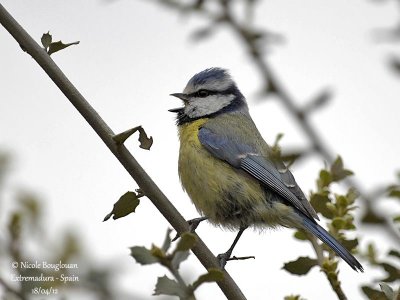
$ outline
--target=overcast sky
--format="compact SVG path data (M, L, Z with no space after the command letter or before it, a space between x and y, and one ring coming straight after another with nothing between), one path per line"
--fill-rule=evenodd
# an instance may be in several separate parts
M102 1L2 0L2 4L37 41L49 30L55 40L70 42L79 40L81 44L52 55L53 59L116 133L141 124L155 140L151 152L139 149L135 137L126 144L133 154L184 216L188 219L198 216L186 193L181 189L177 173L178 142L174 118L167 110L180 105L178 100L167 95L182 90L192 75L208 67L217 66L229 69L242 92L247 97L251 113L266 141L272 142L278 133L284 132L283 146L306 146L306 138L277 101L257 102L260 83L258 75L236 38L224 27L206 42L192 43L188 34L207 23L200 19L185 17L149 1ZM139 267L128 255L128 246L162 243L168 224L149 201L144 199L134 215L115 221L101 222L116 200L126 191L136 189L136 185L93 131L31 57L27 55L4 29L0 27L0 150L12 153L12 173L8 185L33 191L45 201L48 230L54 234L63 227L69 227L79 232L88 250L104 262L114 261L121 266L121 281L124 289L139 291L144 300L150 298L157 277L166 273L161 267ZM381 5L368 1L274 0L263 3L257 11L255 23L282 34L286 42L270 49L270 60L281 80L300 106L305 103L327 86L335 93L332 101L324 108L313 115L312 122L329 146L340 155L367 189L393 181L400 166L399 113L400 77L393 75L386 65L388 56L399 52L394 44L376 43L373 36L377 29L393 27L400 16L390 1ZM299 294L308 299L336 299L325 278L314 268L307 277L295 277L281 270L283 263L299 256L314 255L311 246L291 239L292 231L284 229L262 232L246 232L235 250L235 255L256 255L256 260L229 263L227 269L249 299L260 299L266 295L271 299L282 299L285 294ZM215 254L227 250L235 235L203 223L197 231ZM293 168L297 181L306 194L315 187L315 179L324 162L313 158ZM358 286L372 277L367 266L365 274L357 274L341 262L341 279L345 292L354 300L360 297ZM223 295L214 284L199 289L199 299L224 299ZM194 256L183 267L184 273L200 274L204 271ZM379 242L386 241L383 235L372 237ZM364 234L362 238L364 245L370 239Z

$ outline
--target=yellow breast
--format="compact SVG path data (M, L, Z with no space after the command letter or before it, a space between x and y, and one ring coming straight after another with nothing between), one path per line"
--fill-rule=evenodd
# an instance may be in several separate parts
M258 206L266 206L265 194L258 181L251 177L243 171L233 168L227 163L212 156L201 144L198 138L198 132L202 125L207 121L207 117L179 126L180 147L179 158L179 165L178 169L182 185L197 208L200 212L209 218L212 222L225 225L232 228L236 228L249 221L247 217L252 218L253 224L255 216L250 211L256 210Z

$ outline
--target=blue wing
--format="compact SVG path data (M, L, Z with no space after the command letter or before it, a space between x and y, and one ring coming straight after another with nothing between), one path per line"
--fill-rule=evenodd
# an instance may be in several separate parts
M315 211L310 204L297 184L292 174L285 166L282 162L272 161L258 150L256 146L238 142L224 135L218 134L203 126L199 131L198 136L201 143L211 154L220 159L225 161L235 168L241 169L254 177L268 189L273 191L282 197L301 212L312 220L319 219Z

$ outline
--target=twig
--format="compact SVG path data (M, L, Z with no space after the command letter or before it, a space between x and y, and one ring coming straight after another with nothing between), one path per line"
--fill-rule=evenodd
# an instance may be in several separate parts
M340 281L337 280L337 278L337 276L335 276L336 279L332 278L333 277L328 275L330 274L326 274L329 282L330 283L332 288L335 292L338 297L339 300L347 300L347 296L344 293L341 287Z
M325 258L324 259L323 251L321 246L318 242L316 238L312 235L311 234L307 234L308 238L309 239L312 246L316 254L318 263L319 266L322 267L323 262Z
M68 79L46 52L30 36L5 9L0 3L0 22L4 27L8 31L27 53L31 55L59 88L90 125L128 172L147 196L178 233L183 233L189 229L186 221L166 197L135 159L124 145L117 145L112 138L115 134ZM199 237L198 241L192 250L193 252L206 269L220 267L215 257ZM223 280L217 282L220 288L228 299L246 299L237 285L228 273L224 270L224 276Z
M347 297L344 293L341 287L340 281L338 279L337 274L328 274L323 265L325 258L323 254L323 249L314 236L308 234L308 238L316 254L317 258L318 264L324 272L332 288L340 300L345 300L348 298Z

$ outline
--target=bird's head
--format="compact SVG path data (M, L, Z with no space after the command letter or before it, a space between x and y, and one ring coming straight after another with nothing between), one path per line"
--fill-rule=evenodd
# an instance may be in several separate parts
M233 80L227 70L219 68L209 68L196 74L190 79L182 93L174 93L170 95L181 99L184 103L184 107L172 109L168 111L178 113L178 125L194 120L205 117L211 117L215 115L242 109L247 109L246 101Z

